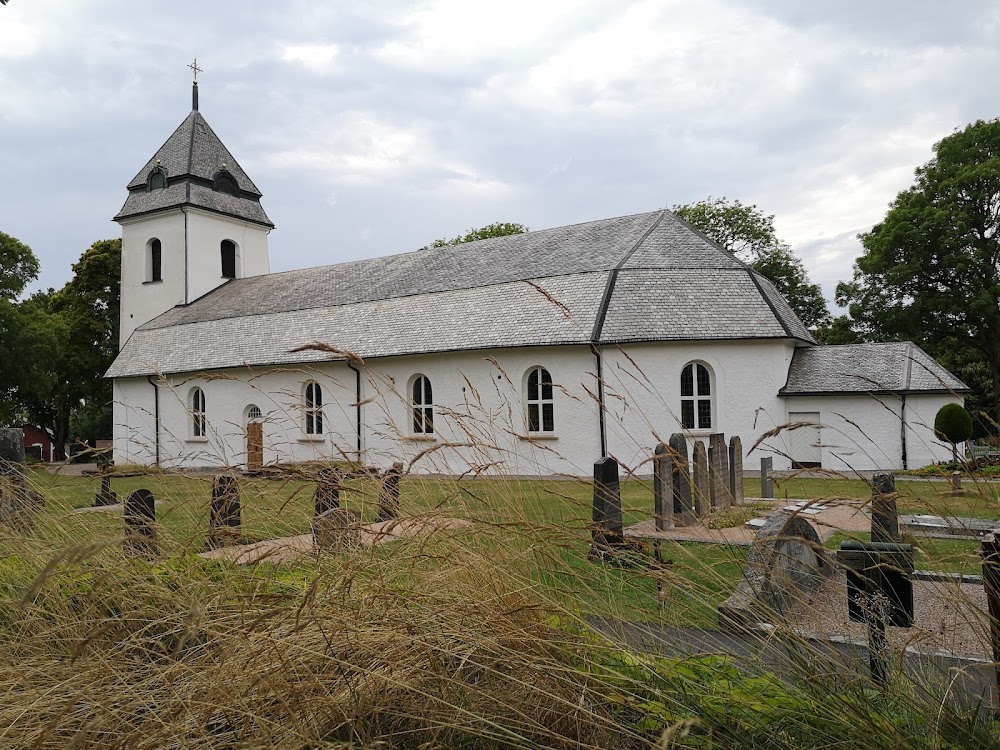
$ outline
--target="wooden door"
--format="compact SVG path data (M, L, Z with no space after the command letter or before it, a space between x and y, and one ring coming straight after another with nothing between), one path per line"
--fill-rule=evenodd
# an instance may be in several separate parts
M791 412L789 416L789 423L808 423L807 425L786 432L793 468L811 468L820 467L822 458L821 439L820 414L813 412Z
M247 431L246 435L247 443L247 470L252 472L261 470L263 465L263 435L262 424L258 422L249 422L247 425Z

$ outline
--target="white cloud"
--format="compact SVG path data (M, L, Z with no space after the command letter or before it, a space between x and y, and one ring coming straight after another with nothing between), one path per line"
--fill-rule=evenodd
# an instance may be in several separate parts
M337 62L340 50L337 44L318 44L309 43L305 44L295 44L285 45L281 52L281 60L298 64L314 72L329 74L338 70Z

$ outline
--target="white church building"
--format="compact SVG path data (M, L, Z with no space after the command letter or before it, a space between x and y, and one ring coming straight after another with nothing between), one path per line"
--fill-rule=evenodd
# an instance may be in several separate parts
M107 374L114 384L114 449L116 462L173 467L238 467L344 458L383 468L401 460L417 473L591 476L594 460L610 454L635 473L649 474L654 445L681 430L697 441L715 432L741 436L747 468L772 455L775 467L816 466L834 470L917 467L952 455L931 430L936 411L947 402L962 402L967 387L910 342L820 347L770 282L665 209L463 244L281 273L269 273L268 234L274 227L260 204L260 192L200 114L195 108L130 183L126 202L115 218L123 227L120 353Z

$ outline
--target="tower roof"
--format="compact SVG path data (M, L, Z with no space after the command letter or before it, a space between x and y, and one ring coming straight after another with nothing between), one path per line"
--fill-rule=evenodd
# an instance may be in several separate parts
M260 204L260 192L199 111L193 110L146 164L128 184L129 195L123 207L114 218L119 220L156 211L188 205L273 227ZM150 183L155 171L165 176L165 187L156 190Z

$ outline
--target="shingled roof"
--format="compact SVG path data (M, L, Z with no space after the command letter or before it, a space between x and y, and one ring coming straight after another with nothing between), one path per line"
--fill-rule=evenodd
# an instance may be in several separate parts
M209 125L199 111L193 110L128 185L129 194L124 205L115 217L115 221L164 209L188 205L273 227L259 202L261 193ZM236 196L214 190L213 185L216 175L221 171L227 172L235 181L239 192ZM147 183L153 170L159 167L167 174L167 189L147 192Z
M325 360L330 353L290 351L317 341L368 358L417 353L545 345L727 339L791 339L808 345L816 342L771 283L666 210L634 215L329 266L233 280L187 306L172 309L136 330L107 374L114 377Z
M891 342L851 345L830 345L795 350L786 385L778 392L784 396L859 393L965 393L971 390L912 342Z

